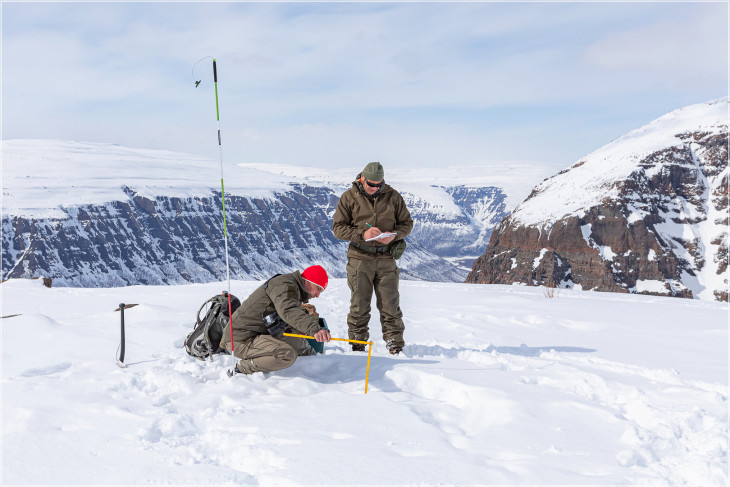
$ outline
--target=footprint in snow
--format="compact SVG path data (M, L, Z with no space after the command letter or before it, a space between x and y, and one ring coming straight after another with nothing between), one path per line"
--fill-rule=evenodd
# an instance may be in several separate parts
M26 377L33 377L53 375L54 374L63 372L67 370L71 367L71 362L64 362L59 364L55 364L50 366L35 368L27 369L20 374L21 376Z

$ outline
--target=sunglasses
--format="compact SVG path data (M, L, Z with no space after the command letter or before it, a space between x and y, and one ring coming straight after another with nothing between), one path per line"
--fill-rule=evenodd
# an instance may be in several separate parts
M364 179L368 186L379 188L383 186L384 182L384 181L379 182L381 183L375 183L365 178L366 179Z

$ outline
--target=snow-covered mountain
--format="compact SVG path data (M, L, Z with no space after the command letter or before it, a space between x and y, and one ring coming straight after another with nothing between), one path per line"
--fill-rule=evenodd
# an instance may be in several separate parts
M583 158L571 167L544 181L495 229L485 253L475 263L467 282L541 284L608 291L646 293L728 301L728 97L679 109L621 137Z
M216 281L226 277L219 161L166 151L131 149L108 144L35 140L3 141L2 278L49 276L56 285L83 286L109 286ZM329 172L282 166L241 165L225 166L226 213L232 278L258 279L315 263L323 264L334 277L344 277L346 243L335 239L330 224L339 197L356 175L357 169ZM494 226L510 211L504 189L488 184L487 180L504 181L504 174L474 176L474 169L454 178L454 170L443 171L444 177L417 178L403 171L387 180L403 194L415 220L414 232L408 237L409 248L400 262L404 278L438 281L463 281L469 270L447 261L475 257L483 250ZM525 180L524 172L510 181ZM528 190L534 182L522 185Z

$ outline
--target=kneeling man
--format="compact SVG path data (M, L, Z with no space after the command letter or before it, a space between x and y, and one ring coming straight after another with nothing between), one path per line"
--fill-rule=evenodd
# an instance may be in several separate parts
M233 340L231 344L231 323L224 330L221 346L240 359L235 368L229 375L236 373L251 374L255 372L269 372L283 369L292 365L298 356L311 355L316 353L306 339L282 336L285 329L290 326L292 333L314 336L318 342L328 342L331 338L329 331L320 327L319 318L311 305L301 306L313 298L317 298L326 288L329 279L326 272L321 266L312 266L300 272L276 275L258 288L247 298L232 316Z

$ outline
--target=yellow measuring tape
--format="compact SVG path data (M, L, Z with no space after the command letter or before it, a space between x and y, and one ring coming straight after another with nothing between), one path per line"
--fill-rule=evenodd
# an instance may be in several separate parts
M371 354L373 342L369 341L363 341L355 340L340 338L331 338L331 340L336 341L341 341L353 343L364 344L368 345L368 356L366 373L365 388L365 394L367 394L370 364ZM283 333L284 336L301 338L310 339L316 339L312 336L304 335L287 333Z

